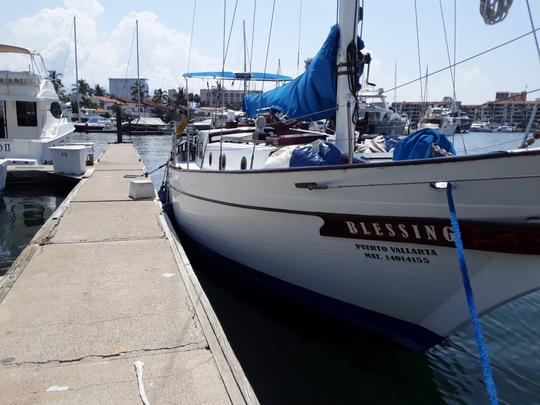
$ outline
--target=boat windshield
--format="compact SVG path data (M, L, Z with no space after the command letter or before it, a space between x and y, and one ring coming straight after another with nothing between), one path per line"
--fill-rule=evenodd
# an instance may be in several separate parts
M43 62L39 54L28 54L8 52L2 52L0 55L0 72L6 71L11 72L28 72L43 77L47 77L47 72Z

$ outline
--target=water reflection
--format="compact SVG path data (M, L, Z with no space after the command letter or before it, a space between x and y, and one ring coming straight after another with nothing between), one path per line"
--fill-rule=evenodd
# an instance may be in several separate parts
M65 197L65 193L53 193L49 191L32 189L27 189L11 190L8 188L2 193L0 193L0 276L4 275L12 263Z

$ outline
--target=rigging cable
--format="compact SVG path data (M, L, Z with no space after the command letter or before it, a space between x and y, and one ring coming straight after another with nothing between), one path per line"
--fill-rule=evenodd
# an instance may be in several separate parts
M442 4L442 0L439 0L440 12L441 16L444 35L445 40L448 63L450 66L452 63L450 55L449 45L447 35L444 13ZM450 69L450 73L452 82L454 99L455 101L455 80L454 73L452 69ZM455 58L455 54L454 52L454 56Z
M453 64L439 69L429 73L429 77L430 76L437 74L448 69L454 68L456 66L462 64L485 54L514 42L536 32L540 30L540 27L533 30L500 44L485 50L481 52L461 60ZM387 93L396 89L398 89L422 80L426 77L422 76L394 87L384 91L383 93Z
M122 91L122 97L124 97L125 93L126 82L127 80L129 67L132 54L133 47L135 35L135 29L134 29L130 48L130 52L128 58L128 62L126 67L126 71L125 75L124 80Z
M64 76L65 70L66 65L69 52L69 50L71 42L71 37L73 30L73 25L70 24L70 30L68 42L67 48L62 70L61 75Z
M249 73L251 74L252 70L253 54L254 39L255 27L255 22L256 12L257 0L254 1L254 6L253 11L251 41L250 52ZM251 89L251 81L249 81L248 84L248 91L252 90Z
M227 57L229 48L232 31L234 24L237 9L238 1L239 0L236 0L235 3L234 9L228 36L226 50L225 48L225 52L223 64L225 64L225 61Z
M530 21L532 30L534 31L534 37L537 51L539 59L539 64L540 62L540 47L536 33L536 32L532 15L530 7L529 0L526 0L527 7Z
M192 17L192 22L190 36L190 41L188 54L187 69L188 74L190 70L191 57L193 38L195 21L196 13L197 0L194 0L193 12ZM185 78L186 86L185 97L187 122L186 129L189 124L190 117L189 96L189 82L187 77ZM187 167L189 170L190 150L190 135L189 131L186 131L187 147ZM167 170L165 170L163 179L162 186L163 187L165 183L167 174ZM175 132L179 130L177 125Z
M418 21L417 4L416 0L414 0L415 19L416 27L417 52L418 59L418 63L419 75L422 76L421 60L420 47L419 32ZM424 100L422 81L421 80L419 81L420 87L420 100Z
M266 53L264 69L263 74L263 78L266 78L267 66L269 50L271 38L273 24L275 8L276 0L273 0L272 10L270 24L269 33L268 37ZM262 87L261 91L264 92L264 86L265 82L263 79L262 83Z
M456 74L456 56L457 38L456 40L457 32L457 5L456 0L454 0L454 11L453 44L453 75L454 79L453 88L453 110L457 109L456 108L456 99L457 101L455 81L457 81ZM461 129L461 136L465 155L467 155L467 150L465 142L465 138L463 128L459 128ZM458 111L457 110L459 122L461 126L461 119ZM456 111L451 111L454 112Z
M456 111L456 102L457 98L456 93L456 68L455 61L456 63L457 33L457 5L456 0L454 0L453 27L453 67L450 71L452 80L452 91L453 89L452 98L452 114L457 114L453 117L458 123L459 121L462 142L465 155L467 155L467 149L464 135L463 130L461 127L461 119L459 115L459 111ZM448 59L449 64L451 64L450 60L449 49L446 30L444 14L441 0L439 2L445 37ZM454 145L455 134L455 127L452 137L452 142Z
M301 36L302 16L302 0L300 0L299 19L298 39L297 61L297 65L296 74L298 77L299 72L300 54Z
M190 39L189 50L188 55L187 68L187 72L191 71L190 70L190 65L192 48L193 38L194 29L196 12L197 0L194 0L194 5L193 10L192 21Z

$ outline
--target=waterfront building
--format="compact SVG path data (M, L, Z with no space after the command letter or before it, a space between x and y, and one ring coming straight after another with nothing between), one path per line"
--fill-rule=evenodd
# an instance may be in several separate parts
M488 121L494 124L507 125L513 126L522 129L526 127L533 111L535 105L540 105L540 98L533 101L527 101L525 92L516 93L506 92L496 92L495 101L487 101L486 103L473 105L463 105L463 110L475 121ZM540 108L537 108L534 120L537 126L540 119Z
M221 99L220 92L217 88L214 87L209 89L201 89L200 94L201 103L205 103L209 106L218 106L222 104L226 106L241 105L244 95L245 94L243 90L230 90L224 89L221 91L223 99ZM250 91L251 94L256 93L261 93L261 91Z
M117 99L105 96L92 96L92 101L99 105L101 109L106 110L106 112L110 114L112 117L113 113L113 108L115 104L119 104L123 106L125 103Z
M137 81L137 78L109 78L109 93L111 97L115 96L119 97L128 98L132 98L132 87L136 85ZM149 93L149 89L147 79L144 78L140 78L139 81L142 89L144 89L145 94L148 95Z

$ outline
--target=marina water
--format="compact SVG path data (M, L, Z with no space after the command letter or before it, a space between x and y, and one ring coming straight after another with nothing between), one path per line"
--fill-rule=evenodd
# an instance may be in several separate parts
M455 403L480 404L487 403L474 337L470 325L466 325L449 339L449 345L435 347L427 353L415 353L377 335L345 325L304 306L293 299L263 288L247 277L242 277L241 266L211 254L201 246L183 236L183 244L232 346L262 404L305 403L411 403L418 404ZM518 299L483 317L482 322L502 403L521 404L540 403L540 326L537 315L540 311L540 291ZM8 190L0 195L0 277L65 197L66 192L43 189ZM523 133L470 133L455 136L454 142L458 153L480 153L516 148L523 138ZM149 171L167 162L172 140L167 136L124 136L124 141L133 142ZM116 134L80 134L75 135L75 141L90 141L95 143L95 155L99 156L109 142L116 142ZM161 183L164 173L163 168L150 175L157 189Z

